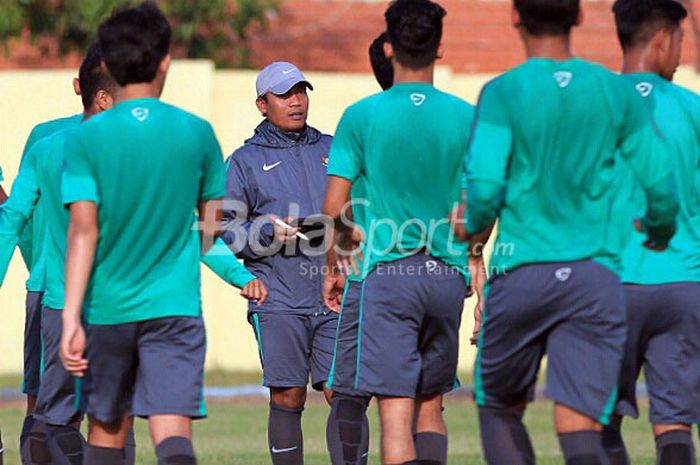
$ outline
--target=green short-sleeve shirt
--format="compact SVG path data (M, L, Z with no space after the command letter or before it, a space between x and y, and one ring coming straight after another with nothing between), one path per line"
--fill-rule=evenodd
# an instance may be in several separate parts
M651 232L667 240L662 234L674 225L677 203L668 159L668 148L653 123L652 115L640 95L619 76L600 66L578 59L563 61L534 58L495 79L485 86L480 97L466 168L467 180L467 230L473 233L485 230L498 218L499 228L490 263L491 271L501 274L524 264L593 259L619 273L621 250L610 240L616 152L622 154L638 175L651 199L645 221Z
M339 123L330 153L328 174L353 181L354 222L364 231L365 241L362 245L363 261L360 279L364 279L380 262L395 261L425 249L435 257L457 268L468 278L467 245L454 239L448 219L451 211L461 199L461 177L474 112L471 105L428 84L407 83L395 85L387 91L364 99L348 108Z
M676 85L655 74L625 74L628 81L652 107L655 120L667 143L671 147L670 164L676 183L680 209L677 224L677 230L666 251L662 252L651 251L642 245L646 238L629 226L633 219L643 215L647 204L647 200L636 176L627 163L620 159L618 176L616 183L618 188L614 218L620 222L618 228L623 236L623 282L649 285L679 282L700 282L700 96L682 87Z
M98 207L99 238L92 276L86 292L83 312L90 324L119 324L173 316L197 316L201 314L200 289L200 247L192 247L192 231L193 213L199 202L223 197L225 189L225 173L220 146L209 123L184 111L155 99L138 99L123 102L85 122L68 141L65 151L65 167L62 179L62 197L65 205L80 201L94 202Z
M46 221L43 210L40 206L34 210L30 219L23 231L19 243L19 247L30 274L26 284L27 290L31 292L44 292L46 283L46 259L44 243L46 236ZM23 153L20 171L24 165L27 155L32 148L38 141L69 128L80 126L83 117L82 113L71 116L48 121L35 126L28 137Z

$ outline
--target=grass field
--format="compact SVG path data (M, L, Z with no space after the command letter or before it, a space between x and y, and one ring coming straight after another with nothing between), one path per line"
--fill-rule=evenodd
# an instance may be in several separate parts
M266 443L267 407L264 399L255 398L229 403L209 404L210 418L195 424L195 441L200 465L266 465L270 463ZM450 429L450 465L482 465L475 406L463 394L447 399L445 413ZM538 465L556 465L564 463L558 458L558 444L551 426L551 405L547 402L537 402L530 407L526 418L538 455ZM304 415L306 465L329 465L325 447L325 426L328 409L322 402L316 399L306 408ZM634 465L654 465L654 447L646 420L628 421L625 427L625 436L632 453ZM0 407L0 422L6 449L5 465L19 465L16 445L23 414L22 407ZM156 465L155 457L148 437L146 423L137 421L138 465ZM379 464L378 449L376 406L370 407L373 436L370 463Z

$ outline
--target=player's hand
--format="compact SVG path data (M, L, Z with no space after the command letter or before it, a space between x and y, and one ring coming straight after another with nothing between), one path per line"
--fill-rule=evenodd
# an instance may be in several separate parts
M474 346L478 346L479 335L481 330L482 322L482 303L480 298L475 307L474 312L474 319L475 321L473 333L470 339L470 343Z
M270 219L273 223L274 231L274 239L278 242L284 244L292 243L298 240L296 234L301 230L297 227L287 228L276 223L276 220L280 218L274 215L270 215ZM281 220L288 225L294 220L291 217L287 217Z
M336 265L342 274L346 277L352 275L360 275L360 270L358 262L362 261L362 253L360 247L360 243L364 240L362 232L359 228L355 227L342 232L336 232L337 256L337 260Z
M643 244L644 247L650 250L654 251L661 252L665 251L668 247L668 243L660 244L655 242L648 238ZM647 232L642 223L640 219L634 219L634 226L637 231L643 234Z
M240 295L248 300L257 301L257 306L259 307L263 305L269 296L269 292L263 282L259 279L256 279L245 285L240 294Z
M341 273L329 273L324 277L323 294L324 304L334 312L339 313L341 309L342 299L346 279Z
M482 323L482 313L484 293L484 289L488 278L484 261L483 256L479 255L480 256L470 256L469 261L469 270L472 282L472 286L476 294L477 300L474 311L474 328L472 336L470 340L471 344L475 346L478 344L478 339Z
M63 324L63 328L61 337L60 354L64 367L72 376L83 377L88 367L88 360L84 358L84 353L86 345L86 334L79 320L71 319L64 319Z

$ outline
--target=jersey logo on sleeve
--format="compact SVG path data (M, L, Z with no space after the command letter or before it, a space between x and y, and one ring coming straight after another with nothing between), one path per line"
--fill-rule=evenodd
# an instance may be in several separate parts
M409 95L412 102L415 106L419 107L425 102L426 98L427 97L423 94L417 93L413 93Z
M553 76L556 82L559 87L563 89L568 87L573 77L573 73L569 71L556 71Z
M637 84L636 83L635 88L643 98L650 96L654 88L653 84L652 84L648 82L641 82Z
M131 112L132 116L140 122L144 122L149 116L149 108L137 107L131 110Z

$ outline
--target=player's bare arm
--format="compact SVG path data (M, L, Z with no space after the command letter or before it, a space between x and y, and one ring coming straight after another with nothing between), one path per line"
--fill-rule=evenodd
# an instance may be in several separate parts
M339 311L338 295L342 293L345 280L342 274L350 274L350 269L354 267L355 273L359 272L357 265L353 258L354 243L353 228L342 221L342 217L345 206L349 204L351 197L352 182L346 179L330 175L324 205L323 213L332 219L334 223L334 227L329 239L329 250L327 254L327 264L328 272L325 279L323 294L325 303L335 311Z
M75 376L82 377L88 366L88 361L84 357L86 342L86 337L81 321L82 306L85 292L92 270L99 233L97 219L97 205L92 202L83 201L70 204L70 222L68 234L68 244L66 260L66 279L65 308L63 312L63 329L61 341L61 356L66 370Z
M482 312L484 297L484 288L488 278L487 272L483 255L485 247L489 240L493 231L495 223L485 231L472 236L469 241L469 269L471 278L472 288L477 296L477 302L474 309L474 315L475 323L473 333L470 341L472 345L477 345L482 321Z

